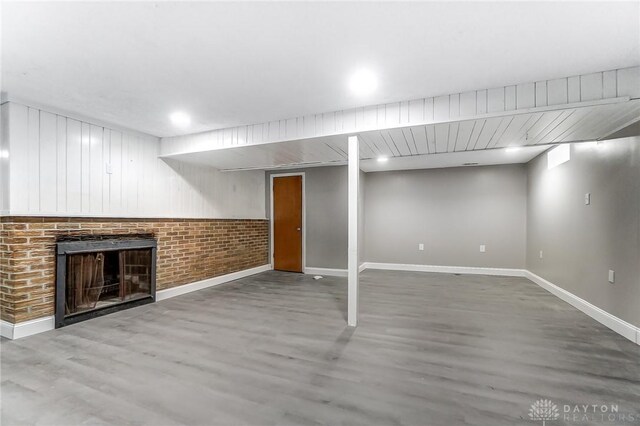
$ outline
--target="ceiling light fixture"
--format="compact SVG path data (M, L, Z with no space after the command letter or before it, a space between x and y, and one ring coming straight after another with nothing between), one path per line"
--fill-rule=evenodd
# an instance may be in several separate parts
M173 125L177 127L184 128L188 127L191 123L191 118L185 113L180 111L176 111L178 112L175 112L170 115L170 119Z
M513 153L517 152L521 150L521 147L508 147L504 150L508 153Z
M377 161L381 163L387 162L388 161L388 157L384 156L381 156L377 158Z
M351 91L355 94L359 96L367 95L375 91L378 86L378 82L377 78L373 72L367 69L362 69L353 73L349 81L349 87Z

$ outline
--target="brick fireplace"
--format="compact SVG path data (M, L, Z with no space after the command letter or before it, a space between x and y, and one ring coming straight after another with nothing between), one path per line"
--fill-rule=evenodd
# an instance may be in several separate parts
M56 255L56 242L66 238L93 235L151 235L157 242L156 289L162 290L255 267L262 266L268 263L268 221L248 219L138 219L59 217L20 217L9 216L0 218L0 297L1 319L12 324L54 315L55 311Z

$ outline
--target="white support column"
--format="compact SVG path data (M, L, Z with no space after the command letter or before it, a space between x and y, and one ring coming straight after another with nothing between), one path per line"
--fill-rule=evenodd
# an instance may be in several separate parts
M348 322L348 326L357 326L359 290L359 258L358 245L359 241L358 234L359 182L359 141L356 135L348 137Z

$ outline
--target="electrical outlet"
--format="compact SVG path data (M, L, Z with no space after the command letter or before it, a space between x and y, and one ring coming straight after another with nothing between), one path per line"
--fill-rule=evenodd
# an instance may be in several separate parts
M480 245L480 252L482 253L486 252L486 246L484 245Z
M615 271L613 270L609 270L608 275L608 279L609 283L614 283L615 281Z
M106 163L105 166L105 170L106 174L112 174L112 167L111 163Z
M541 249L539 252L539 258L542 259L543 259L543 252Z
M591 195L590 193L586 193L584 199L585 205L590 205L591 203Z
M418 248L419 251L424 251L424 245L423 243L419 243Z

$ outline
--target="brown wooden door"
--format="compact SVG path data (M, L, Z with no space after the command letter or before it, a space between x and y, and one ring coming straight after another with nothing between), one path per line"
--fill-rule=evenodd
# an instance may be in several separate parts
M273 177L273 213L274 269L283 271L302 272L302 176L289 176L285 177Z

